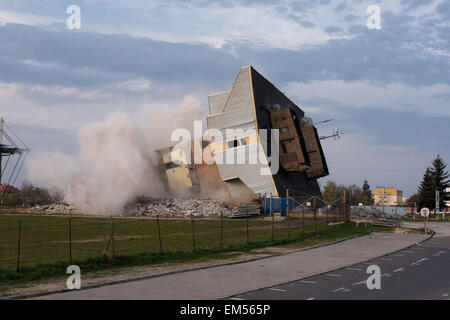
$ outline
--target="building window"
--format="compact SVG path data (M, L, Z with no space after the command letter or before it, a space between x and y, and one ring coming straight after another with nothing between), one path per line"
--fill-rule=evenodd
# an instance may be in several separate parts
M238 138L240 139L236 139L227 141L227 149L235 148L239 146L246 146L247 144L247 139L245 138Z
M236 139L232 140L227 141L227 149L234 148L238 146L238 140Z

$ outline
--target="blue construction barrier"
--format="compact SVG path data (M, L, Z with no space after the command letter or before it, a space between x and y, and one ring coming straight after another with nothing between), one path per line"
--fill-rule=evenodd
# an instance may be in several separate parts
M282 217L287 215L287 199L285 198L271 197L273 198L265 198L265 204L264 202L263 208L264 214L268 215L272 212L277 213L280 212ZM292 210L294 206L294 202L292 198L289 198L289 210ZM270 209L270 202L272 205L272 211Z

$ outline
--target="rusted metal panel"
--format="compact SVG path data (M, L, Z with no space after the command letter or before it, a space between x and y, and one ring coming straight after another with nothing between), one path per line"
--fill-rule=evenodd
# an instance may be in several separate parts
M329 174L325 159L320 143L319 137L316 130L314 126L306 126L301 128L302 133L305 143L306 148L310 161L310 168L306 172L308 178L310 179L323 177Z
M279 149L280 157L280 163L286 172L303 172L308 169L307 163L303 154L299 138L299 133L298 133L293 120L291 110L287 108L282 110L272 111L270 114L272 129L279 129L280 145Z

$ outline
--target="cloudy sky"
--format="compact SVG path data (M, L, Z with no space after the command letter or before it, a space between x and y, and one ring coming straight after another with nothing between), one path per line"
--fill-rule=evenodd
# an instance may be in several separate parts
M450 2L445 0L356 0L342 1L320 0L281 1L197 0L186 1L176 0L86 0L82 1L46 0L0 0L0 113L31 148L33 153L58 152L73 154L78 151L77 131L89 122L102 121L115 111L121 110L135 116L144 105L162 105L167 109L188 97L194 97L200 101L207 114L207 94L229 90L240 67L250 64L271 81L316 121L332 118L337 120L317 127L321 135L328 135L336 128L345 132L341 140L324 140L323 145L330 169L330 176L321 180L323 185L328 179L345 184L360 184L366 178L372 186L391 185L403 190L407 196L415 192L425 169L437 154L450 162ZM66 23L68 6L74 4L81 8L81 30L68 30ZM381 29L369 29L367 9L372 4L381 8Z

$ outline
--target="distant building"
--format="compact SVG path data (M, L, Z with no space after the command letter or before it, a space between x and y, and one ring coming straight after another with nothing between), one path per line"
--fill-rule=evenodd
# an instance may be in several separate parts
M402 205L403 201L403 192L391 186L379 186L375 188L374 193L373 199L374 201L374 205L389 206L398 206Z

